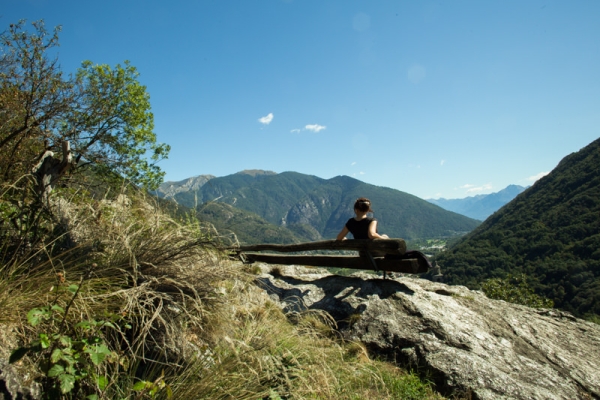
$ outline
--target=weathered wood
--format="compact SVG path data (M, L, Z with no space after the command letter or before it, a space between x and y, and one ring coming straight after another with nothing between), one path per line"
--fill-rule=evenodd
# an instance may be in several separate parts
M336 240L332 240L293 244L279 245L281 244L267 244L251 245L228 248L239 252L254 251L300 252L301 251L327 250L341 250L368 251L375 254L388 254L403 255L406 251L406 242L402 239L379 239L375 240L346 240L340 241Z
M287 255L256 253L245 253L243 255L247 262L262 262L272 264L297 265L325 267L332 267L356 269L365 269L372 270L373 268L365 257L351 256L323 255ZM428 266L421 263L416 259L397 259L373 258L378 270L407 273L422 273L428 271Z

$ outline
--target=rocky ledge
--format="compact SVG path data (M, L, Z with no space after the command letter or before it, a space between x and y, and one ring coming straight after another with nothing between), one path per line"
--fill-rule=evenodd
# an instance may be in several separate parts
M318 309L326 311L336 320L344 338L364 343L372 352L419 372L434 382L438 391L449 396L462 396L476 399L600 399L600 326L574 317L570 314L552 309L535 309L487 298L482 292L470 290L462 286L452 286L411 277L384 280L372 274L360 272L348 277L329 274L323 269L292 266L277 266L278 274L268 274L273 267L263 265L263 273L256 281L285 312L295 312L307 309Z

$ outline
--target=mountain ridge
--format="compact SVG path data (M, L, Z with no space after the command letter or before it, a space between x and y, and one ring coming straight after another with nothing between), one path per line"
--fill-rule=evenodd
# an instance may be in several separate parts
M369 197L373 203L374 215L379 221L379 232L406 239L450 236L467 233L479 225L479 221L448 211L415 196L394 189L372 185L348 176L338 176L326 179L291 171L276 174L268 171L248 170L222 177L203 178L201 184L194 185L190 184L177 186L181 190L175 192L173 183L166 183L156 193L163 197L168 193L172 199L185 206L202 210L202 205L211 202L225 203L236 208L253 213L273 225L286 228L301 240L315 240L323 238L334 238L349 218L353 216L352 206L357 197ZM204 177L209 175L198 175Z
M600 316L600 204L600 138L585 147L563 158L555 169L486 220L447 251L435 257L443 269L446 282L476 288L483 280L510 275L525 275L537 293L553 300L557 307L579 316L593 315Z
M488 217L515 198L519 194L531 186L524 187L519 185L512 184L499 191L489 194L481 194L459 199L447 199L443 198L435 199L425 199L428 201L450 211L456 212L474 219L483 221Z

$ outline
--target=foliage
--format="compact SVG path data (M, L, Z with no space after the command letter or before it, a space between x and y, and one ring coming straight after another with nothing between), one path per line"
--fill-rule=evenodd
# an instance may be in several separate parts
M35 356L39 368L45 375L43 382L45 399L57 398L60 394L85 395L105 391L109 381L107 370L103 364L107 362L118 362L118 354L110 350L105 342L102 330L107 329L121 330L117 324L122 318L114 313L103 320L83 320L70 326L68 321L69 311L80 291L84 278L82 278L79 285L74 284L66 285L64 276L60 275L55 291L57 295L52 303L38 308L31 309L27 314L27 320L32 327L43 326L38 339L25 346L14 350L9 360L13 364L27 355ZM70 296L65 307L59 305L65 295ZM132 328L125 323L124 327Z
M447 282L477 288L487 279L502 278L507 274L518 276L525 274L529 284L537 295L551 299L557 307L581 317L588 315L600 315L600 224L598 218L600 207L600 138L578 152L565 157L553 171L485 221L482 225L444 252L437 255L435 261L439 262Z
M156 165L157 161L167 156L170 146L156 143L153 120L146 88L139 83L137 70L126 61L124 66L95 65L86 60L75 76L65 77L53 55L58 44L59 27L50 35L41 20L32 24L33 31L26 30L24 21L20 21L0 35L1 50L0 61L0 174L5 182L15 185L22 176L31 175L35 179L38 193L56 185L69 170L76 170L93 163L106 171L114 171L135 183L151 188L157 187L164 175ZM148 151L151 163L145 158Z
M124 66L118 65L113 68L107 65L95 65L86 60L76 75L76 81L82 92L78 107L74 108L56 141L65 140L71 141L74 151L87 162L92 163L108 171L116 172L131 181L150 189L156 188L162 181L164 174L155 163L168 155L170 147L164 144L157 144L154 132L153 115L150 110L149 96L145 87L138 82L139 72L125 60ZM152 164L144 157L149 153Z
M534 308L551 308L555 305L552 300L544 298L535 294L527 282L527 277L523 274L519 276L513 276L509 275L504 278L494 278L486 280L481 284L481 288L488 298L502 300L512 303L519 304Z

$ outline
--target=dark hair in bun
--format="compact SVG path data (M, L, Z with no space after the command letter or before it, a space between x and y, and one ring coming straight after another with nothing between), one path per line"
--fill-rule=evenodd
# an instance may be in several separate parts
M354 209L363 212L372 212L371 205L371 203L369 199L362 197L358 199L357 199L354 205Z

